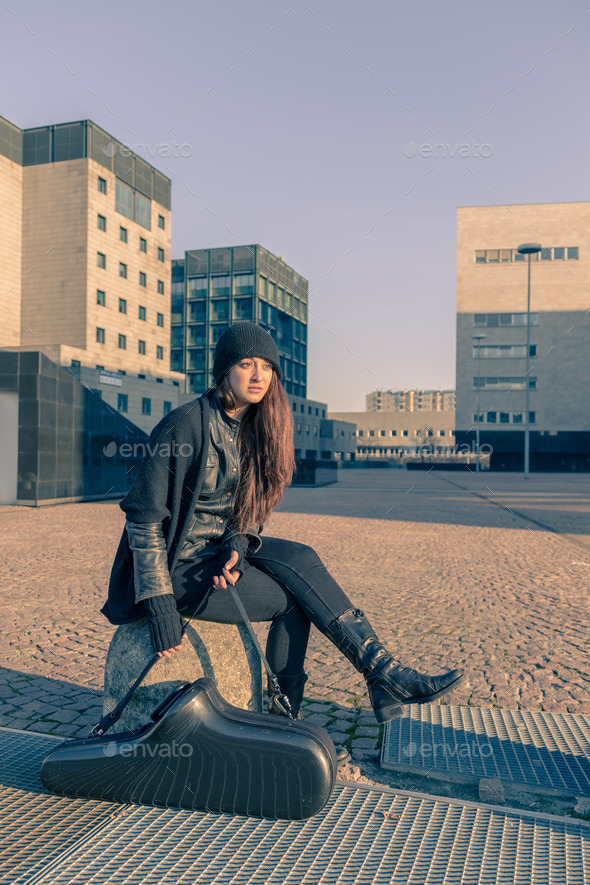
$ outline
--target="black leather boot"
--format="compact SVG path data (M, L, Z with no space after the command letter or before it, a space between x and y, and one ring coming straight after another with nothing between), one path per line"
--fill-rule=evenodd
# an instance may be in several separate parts
M328 625L325 634L365 678L371 703L378 722L384 722L402 715L404 705L428 703L448 693L463 681L464 675L462 670L457 669L435 676L428 676L401 664L387 651L378 639L373 628L362 611L357 609L347 611Z
M288 698L291 708L291 712L294 719L304 720L300 712L301 703L303 699L305 684L307 680L308 676L304 673L296 675L286 675L276 676L281 690ZM284 715L282 711L275 703L277 696L276 692L268 679L267 684L269 714ZM350 759L350 755L347 749L341 746L335 746L338 765L348 761Z

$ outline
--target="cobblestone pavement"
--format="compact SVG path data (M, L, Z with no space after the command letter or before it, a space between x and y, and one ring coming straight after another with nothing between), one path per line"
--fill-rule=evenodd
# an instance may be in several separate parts
M291 488L264 533L312 544L355 605L363 608L385 643L402 661L431 673L462 665L468 674L463 686L446 698L450 703L590 714L590 668L587 645L590 628L590 476L535 475L527 482L513 474L468 474L377 469L341 470L339 484L317 489ZM113 558L124 522L116 501L56 505L38 508L0 506L0 546L5 564L1 589L4 660L0 683L0 725L68 736L83 736L101 715L102 668L113 629L99 613ZM362 679L322 635L313 630L308 661L309 676L305 714L351 748L356 759L374 758L379 746L379 730L369 708Z

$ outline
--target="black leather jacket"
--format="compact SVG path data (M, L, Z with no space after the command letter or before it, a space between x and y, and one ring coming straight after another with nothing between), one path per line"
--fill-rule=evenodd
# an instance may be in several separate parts
M249 544L255 551L260 548L262 541L254 529L241 536L232 528L231 519L240 473L237 439L240 422L230 418L223 409L216 395L210 396L211 410L209 425L209 451L204 481L179 558L201 561L216 557L220 558L220 571L230 557L232 550L237 550L239 557L235 568L243 572L247 566L245 557ZM133 552L135 597L136 604L148 598L172 593L166 546L161 523L136 523L127 521L126 525L130 548Z

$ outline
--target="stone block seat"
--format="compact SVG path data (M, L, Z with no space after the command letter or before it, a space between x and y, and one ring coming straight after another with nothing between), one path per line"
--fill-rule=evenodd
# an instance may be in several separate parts
M225 700L235 706L257 712L262 712L262 674L260 657L245 626L226 625L196 620L192 620L186 629L181 650L156 662L126 707L111 733L133 730L147 724L151 713L168 694L181 683L193 681L203 676L211 677L216 681L219 692ZM105 665L103 715L111 711L124 696L154 654L149 632L148 619L144 617L137 621L119 626L114 634L109 647Z

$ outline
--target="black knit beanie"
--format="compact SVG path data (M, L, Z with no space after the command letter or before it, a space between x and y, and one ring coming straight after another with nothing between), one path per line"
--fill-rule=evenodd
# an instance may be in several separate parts
M282 374L278 350L276 345L270 334L257 325L249 322L240 322L230 327L222 334L217 343L214 355L213 373L216 383L219 384L226 373L233 365L241 360L255 357L267 360L271 363L279 379L282 380Z

